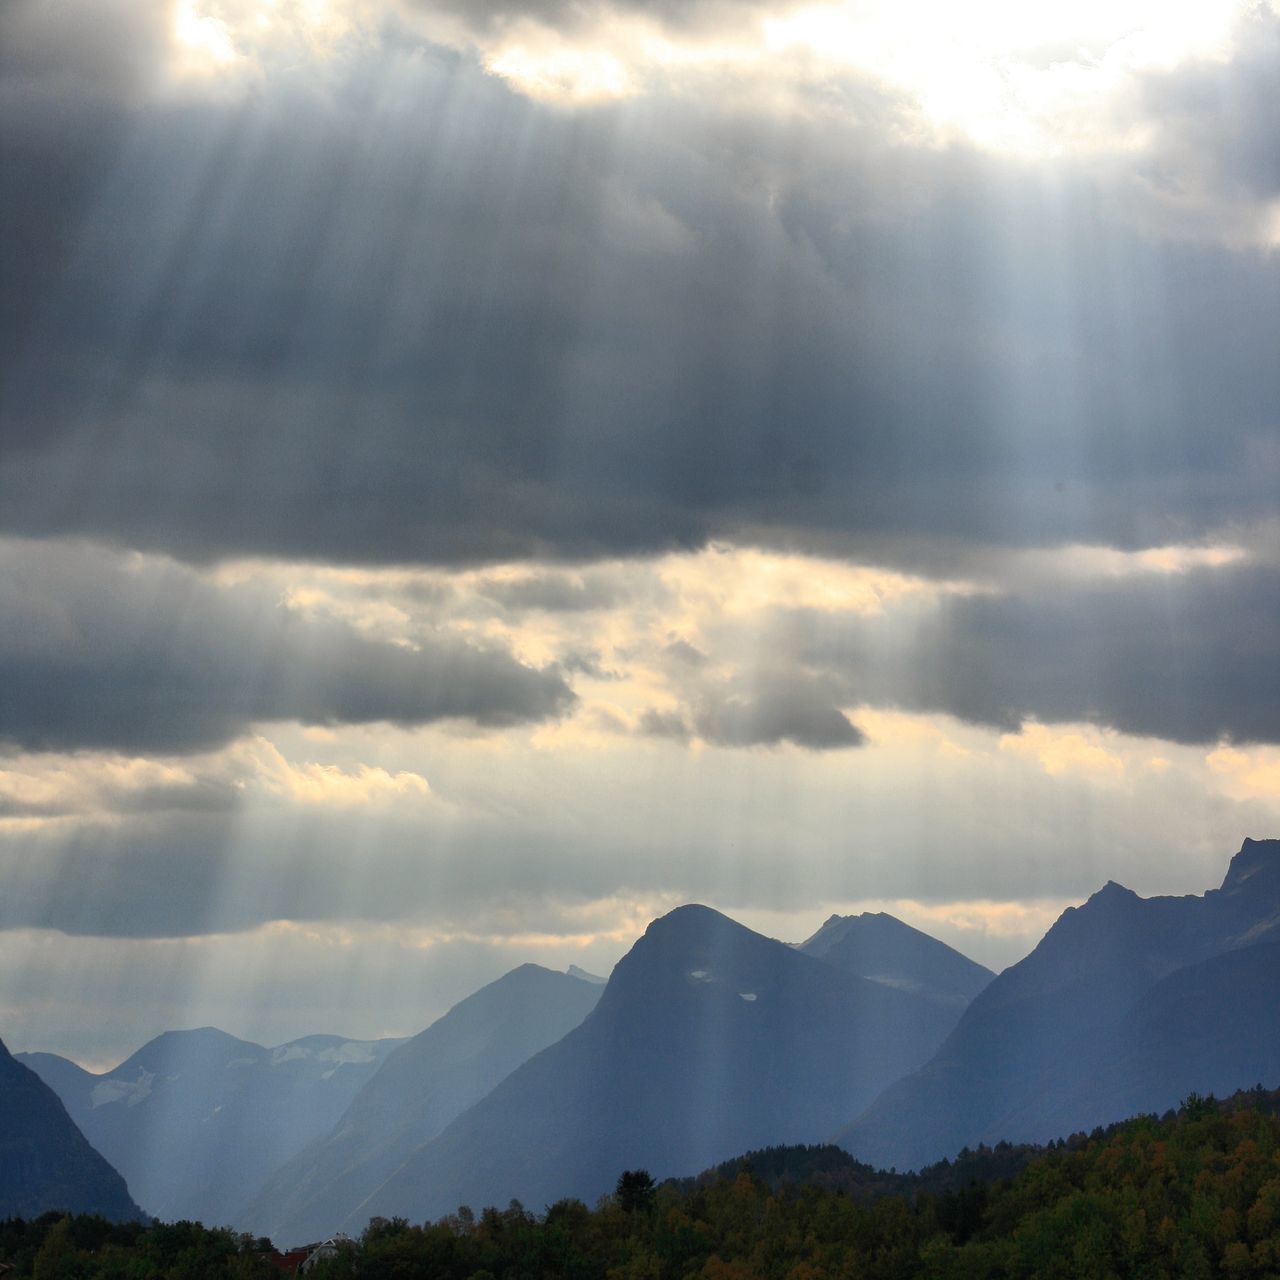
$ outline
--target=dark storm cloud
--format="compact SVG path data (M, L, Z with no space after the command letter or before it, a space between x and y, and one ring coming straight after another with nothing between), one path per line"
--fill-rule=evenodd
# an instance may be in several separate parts
M451 54L381 50L337 61L321 84L305 75L269 78L257 93L162 103L129 118L128 144L93 164L59 131L2 126L4 202L21 233L2 250L14 324L0 385L0 528L31 535L79 533L204 561L238 553L386 563L594 557L700 546L715 535L778 544L820 543L931 569L941 548L1059 544L1158 545L1273 512L1280 363L1280 261L1213 245L1143 239L1104 172L1063 162L1054 176L955 148L910 150L862 128L728 118L687 98L576 113L530 104ZM1258 55L1242 55L1220 74L1247 82Z
M92 823L61 830L0 832L0 871L7 889L0 897L0 928L47 927L73 935L159 937L241 931L274 920L474 921L509 900L535 902L542 893L566 894L580 901L611 891L636 876L656 881L661 873L627 867L625 858L602 857L598 844L588 853L582 837L552 827L533 830L518 823L498 824L478 813L457 824L455 815L416 812L411 819L382 813L372 825L366 811L312 810L298 806L236 815L170 812L132 815L109 825Z
M789 615L773 639L806 667L846 678L845 705L853 701L948 713L969 721L1015 731L1023 721L1090 722L1127 732L1187 743L1280 742L1280 683L1274 677L1280 657L1280 574L1271 568L1218 569L1174 575L1144 575L1093 587L1014 596L976 596L947 600L913 632L894 633L867 621L840 623L816 613Z
M694 722L697 733L711 744L730 747L776 746L786 742L815 751L862 746L866 738L833 703L835 692L830 682L794 673L764 673L740 688L714 689L704 694L696 706ZM665 720L655 726L661 733L665 727Z
M668 739L681 742L687 742L691 736L690 728L683 715L676 711L666 710L650 707L641 714L637 728L639 733L644 736Z
M120 814L147 814L177 812L214 814L235 811L241 804L242 794L232 779L198 778L188 783L163 783L128 789L120 788L113 791L107 787L104 798L109 808Z
M94 189L110 171L129 130L129 109L156 75L162 60L163 33L155 14L128 0L70 0L54 5L35 0L12 0L0 7L0 298L0 396L17 354L71 258L76 231L92 201ZM37 432L32 422L15 438L0 412L0 441L6 449L27 442Z
M216 587L189 570L152 562L136 565L81 547L6 545L0 555L0 742L28 750L110 749L134 752L187 752L217 747L248 731L255 722L290 720L322 725L380 722L409 726L457 717L492 727L545 719L566 712L575 697L559 673L521 665L505 649L479 647L447 636L426 636L413 648L367 638L342 621L303 615L258 589ZM211 806L215 795L187 796L184 808L201 798Z
M0 818L41 818L82 817L87 809L123 815L162 813L226 813L236 810L242 799L242 793L231 779L199 778L189 782L159 783L132 788L107 781L91 784L81 796L70 795L48 800L26 800L13 795L0 793Z
M93 102L99 105L131 100L158 75L166 39L165 23L150 9L131 0L61 0L56 6L41 0L8 0L0 14L0 90L9 124L13 123L12 111L39 103L58 112L57 119L43 122L51 132Z

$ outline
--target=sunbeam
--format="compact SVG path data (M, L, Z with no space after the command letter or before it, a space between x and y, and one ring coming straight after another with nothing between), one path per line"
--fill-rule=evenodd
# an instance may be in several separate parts
M16 1227L52 1208L212 1218L283 1244L376 1230L526 1196L532 1230L612 1212L618 1240L677 1208L644 1178L688 1177L754 1147L830 1142L903 1169L982 1143L1046 1141L1280 1072L1257 1001L1273 995L1274 835L1280 811L1278 422L1280 15L1274 0L1088 0L1074 5L778 0L17 0L0 11L0 1088L37 1072L123 1184L77 1204L0 1197L0 1273ZM42 1276L89 1247L51 1218L19 1261ZM625 1274L747 1276L699 1259ZM443 1229L470 1241L498 1228L484 1213ZM37 1158L80 1142L48 1131Z

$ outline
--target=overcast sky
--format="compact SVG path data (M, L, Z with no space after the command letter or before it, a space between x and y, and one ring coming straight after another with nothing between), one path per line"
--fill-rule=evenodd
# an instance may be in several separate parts
M270 1045L307 1033L412 1034L480 984L527 960L606 972L656 913L698 899L788 941L806 937L833 911L887 909L998 969L1024 955L1062 909L1113 878L1147 895L1216 886L1242 837L1280 835L1280 17L1275 0L1113 0L1067 4L920 0L8 0L0 17L0 1037L107 1067L165 1028L211 1024Z

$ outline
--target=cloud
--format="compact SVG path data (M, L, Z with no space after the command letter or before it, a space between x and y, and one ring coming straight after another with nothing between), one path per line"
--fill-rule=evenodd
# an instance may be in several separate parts
M942 712L970 721L1015 731L1026 720L1062 723L1089 722L1133 734L1185 743L1280 742L1280 693L1272 677L1280 618L1280 573L1271 568L1236 564L1034 591L942 597L907 630L810 613L786 616L772 642L811 668L840 674L847 682L846 701Z
M781 132L767 113L674 94L576 115L525 102L454 55L385 45L267 80L249 97L162 99L123 119L120 148L85 148L61 128L36 131L34 106L0 128L6 205L26 249L2 256L14 322L0 406L0 527L29 536L79 534L203 561L250 554L359 563L450 565L642 555L727 539L901 565L935 565L958 549L1090 543L1140 549L1269 514L1280 379L1270 336L1280 328L1280 262L1209 241L1168 242L1133 215L1134 168L1064 162L1051 172L964 147L915 147L871 116L796 122Z
M691 26L721 26L769 10L768 0L696 0L692 3L682 3L678 0L509 0L481 0L480 4L465 0L406 0L406 8L421 14L451 14L464 22L470 30L478 34L500 30L525 21L531 21L565 33L603 22L611 16L632 14L649 18L659 25L677 29L686 29Z
M60 755L41 753L7 758L0 769L0 818L48 818L59 819L129 815L188 813L212 814L233 812L244 798L238 769L224 761L183 762L100 756L88 761L76 754Z
M687 742L691 736L691 730L683 715L677 710L649 707L642 712L637 725L637 730L641 735L659 738L665 738L680 742Z
M555 613L605 609L617 603L620 585L606 574L577 574L549 572L532 572L510 577L481 579L476 588L479 593L511 611L535 610Z
M135 100L155 78L168 42L165 27L155 11L132 0L66 0L55 9L37 0L11 0L0 13L0 89L11 108L35 99L75 110L86 98L99 104Z
M306 616L252 585L219 589L198 573L163 560L121 557L83 546L7 543L0 547L0 740L27 750L105 749L167 753L207 750L247 733L254 724L286 719L316 726L384 722L407 727L455 718L494 728L554 717L567 711L575 697L560 673L523 666L503 649L447 635L422 635L412 646L369 638L343 622L320 615Z
M501 744L427 732L395 744L353 731L338 735L323 755L287 730L274 735L299 787L286 786L279 766L238 767L238 805L231 811L92 812L71 818L0 819L0 930L42 927L76 936L169 937L240 932L283 919L329 934L359 922L414 927L442 936L553 933L568 910L613 897L706 901L724 908L822 912L831 903L878 898L933 901L1083 896L1112 876L1143 892L1194 892L1220 879L1222 862L1243 831L1273 830L1280 811L1274 789L1240 785L1244 771L1205 762L1204 750L1167 745L1162 769L1149 767L1151 743L1112 735L1102 741L1126 765L1121 777L1073 768L1050 774L1034 752L1008 751L997 732L934 717L922 728L942 733L937 749L879 733L855 758L842 751L687 750L682 744L617 734L545 750L526 741ZM87 784L102 763L83 753L76 761ZM342 793L316 795L307 784L332 782Z
M1023 725L1019 733L1005 735L1000 739L1001 749L1023 752L1036 758L1048 774L1058 775L1074 771L1090 773L1095 776L1124 777L1125 760L1094 738L1078 732L1056 732L1045 726L1030 723Z
M833 702L834 691L827 682L796 674L758 673L750 679L738 682L738 688L713 686L702 694L695 709L694 726L699 736L716 745L732 747L775 746L785 742L815 751L862 746L866 737ZM670 719L648 716L645 725L671 737Z
M1155 133L1146 170L1151 183L1174 195L1178 186L1194 185L1198 197L1212 200L1212 209L1221 217L1241 195L1264 206L1280 195L1280 164L1274 142L1280 131L1280 11L1266 4L1254 5L1241 21L1233 57L1204 59L1172 71L1147 75L1139 84L1137 108Z

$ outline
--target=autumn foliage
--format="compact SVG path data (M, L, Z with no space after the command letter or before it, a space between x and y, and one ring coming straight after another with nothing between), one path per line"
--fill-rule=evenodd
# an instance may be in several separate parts
M878 1280L1040 1277L1067 1280L1114 1277L1265 1277L1280 1272L1280 1094L1256 1090L1222 1103L1192 1096L1178 1113L1142 1118L1039 1148L984 1148L918 1175L875 1174L872 1181L835 1177L830 1148L780 1148L745 1160L697 1180L665 1184L642 1196L632 1195L644 1171L628 1171L624 1191L591 1208L569 1199L536 1215L514 1202L506 1209L466 1210L424 1226L377 1218L354 1247L310 1272L316 1279L389 1280L419 1276L445 1280ZM16 1264L18 1276L63 1279L276 1275L258 1242L188 1224L116 1227L92 1219L45 1218L0 1224L0 1260ZM806 1166L822 1175L806 1181Z

